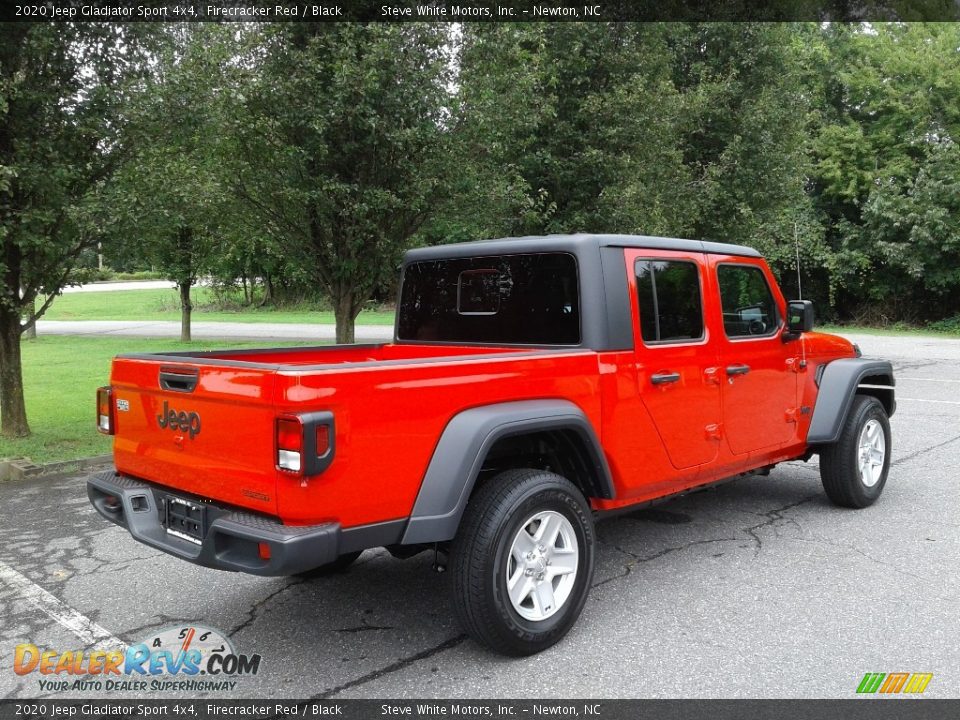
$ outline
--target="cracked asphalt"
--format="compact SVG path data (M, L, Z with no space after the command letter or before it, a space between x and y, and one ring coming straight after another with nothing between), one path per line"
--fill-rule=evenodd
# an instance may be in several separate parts
M262 654L262 669L222 697L413 698L851 697L865 672L933 672L926 696L960 697L960 510L957 475L960 458L960 340L857 336L865 355L892 358L898 373L898 411L892 420L894 461L883 497L871 508L855 511L833 508L822 493L816 460L783 464L766 477L745 478L650 509L600 522L597 573L583 616L564 642L538 656L519 660L493 655L462 636L450 609L445 575L433 573L431 553L400 562L381 550L368 552L346 573L312 581L260 578L198 568L137 544L122 530L101 520L87 504L82 476L0 484L0 561L128 644L180 623L200 623L226 631L241 652ZM11 671L14 645L23 641L60 650L83 648L79 638L0 579L0 696L41 697L36 674L20 677ZM75 691L57 697L91 697Z

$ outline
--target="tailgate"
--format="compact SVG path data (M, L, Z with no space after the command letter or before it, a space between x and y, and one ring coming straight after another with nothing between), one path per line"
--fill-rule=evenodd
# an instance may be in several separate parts
M217 501L272 514L277 512L276 494L277 476L274 461L274 394L275 372L269 368L220 365L196 365L164 359L118 358L113 361L111 382L114 392L116 431L114 438L114 459L119 472Z

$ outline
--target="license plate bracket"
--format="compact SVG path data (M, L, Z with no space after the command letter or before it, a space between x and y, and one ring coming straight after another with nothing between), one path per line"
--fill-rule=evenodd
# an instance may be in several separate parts
M200 545L205 537L207 529L207 507L175 496L165 496L164 501L164 524L167 533L195 544Z

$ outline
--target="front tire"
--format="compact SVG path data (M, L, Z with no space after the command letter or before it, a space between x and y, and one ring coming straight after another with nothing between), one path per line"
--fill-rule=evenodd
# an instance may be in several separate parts
M837 506L853 508L866 508L878 499L886 482L890 464L891 435L889 422L884 406L876 397L856 394L854 401L837 442L820 452L820 469L823 486L828 498Z
M538 653L562 639L578 618L586 601L594 570L594 528L590 508L580 491L568 480L551 472L533 469L506 470L483 485L469 503L451 548L450 564L456 614L470 637L500 653L518 656Z

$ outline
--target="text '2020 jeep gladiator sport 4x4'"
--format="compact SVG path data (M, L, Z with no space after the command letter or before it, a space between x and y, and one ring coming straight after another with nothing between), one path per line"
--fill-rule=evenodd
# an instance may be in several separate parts
M98 393L98 428L113 436L115 470L88 478L89 498L98 512L150 546L207 567L266 575L295 574L346 566L365 548L384 546L401 558L432 547L447 552L457 614L472 637L504 653L528 655L563 638L584 607L594 568L594 518L818 452L825 493L838 505L863 508L878 498L887 479L891 442L888 418L895 409L893 372L889 362L863 359L851 342L813 331L810 302L785 302L765 261L753 249L727 244L637 236L573 235L484 241L412 250L404 259L394 343L375 345L121 355L113 361L110 384Z

